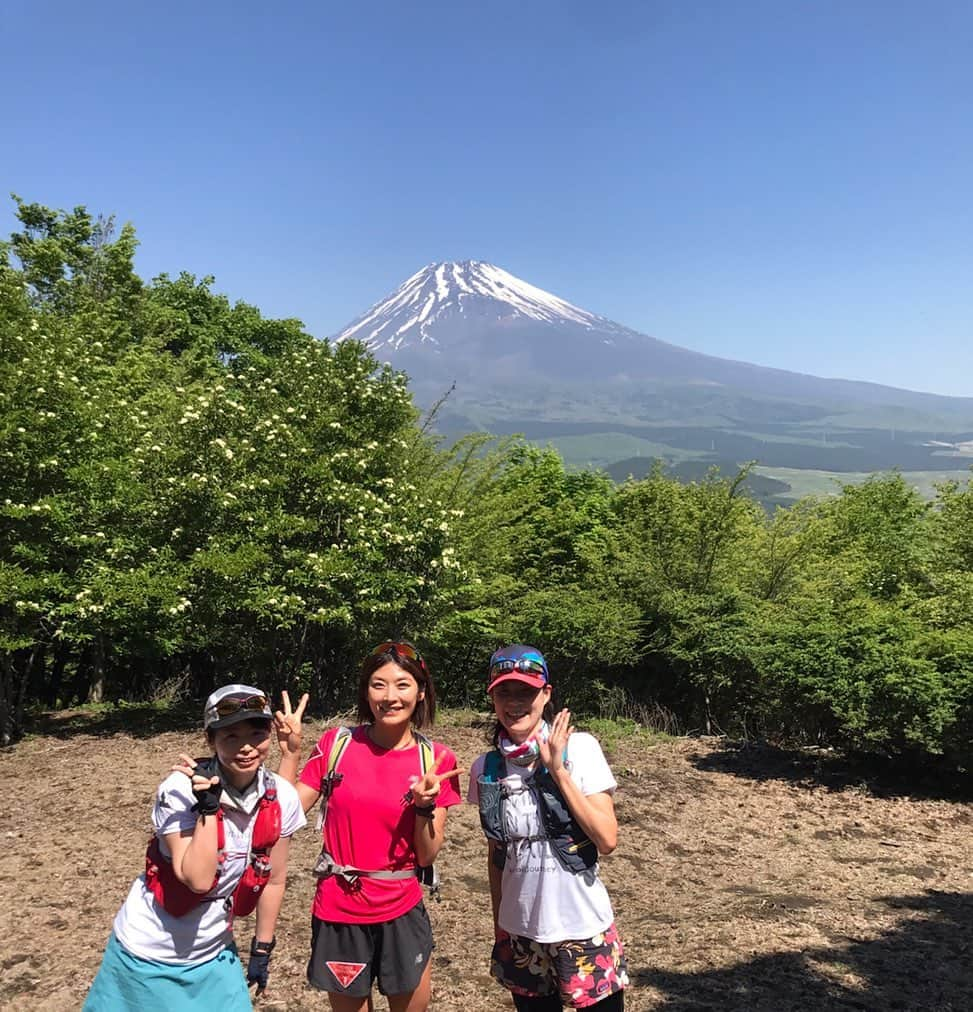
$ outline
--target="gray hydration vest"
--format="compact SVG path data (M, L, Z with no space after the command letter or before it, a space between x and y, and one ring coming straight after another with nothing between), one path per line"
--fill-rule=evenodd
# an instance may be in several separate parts
M574 874L581 874L594 866L598 858L597 848L572 816L563 797L546 767L539 766L531 777L524 780L525 788L534 796L540 816L542 835L529 839L545 839L550 841L554 853L564 867ZM506 763L500 751L495 749L486 755L483 773L477 781L481 825L487 838L502 845L494 849L494 864L502 869L506 863L508 840L505 821L505 804L510 792L504 780L506 776Z

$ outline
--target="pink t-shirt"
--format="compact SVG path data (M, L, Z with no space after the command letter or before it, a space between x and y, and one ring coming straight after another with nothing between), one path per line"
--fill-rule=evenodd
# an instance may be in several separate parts
M336 768L342 776L329 801L323 834L325 848L338 864L370 870L399 870L417 867L413 843L416 815L405 797L420 775L419 745L404 750L384 750L368 738L366 725L353 729L352 736ZM342 923L381 923L403 915L422 900L422 889L417 877L389 880L360 877L354 886L336 875L318 881L313 907L314 916L327 921ZM337 729L330 729L320 738L300 776L300 781L319 792ZM442 781L436 807L446 808L461 802L456 777ZM446 755L437 772L442 773L457 767L453 752L439 743L433 743L434 756Z

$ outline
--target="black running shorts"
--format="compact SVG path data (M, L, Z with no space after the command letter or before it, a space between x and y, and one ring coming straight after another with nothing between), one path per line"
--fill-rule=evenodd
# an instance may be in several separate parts
M410 911L391 921L373 924L353 924L324 921L312 916L311 956L307 968L307 980L315 988L329 992L357 997L368 996L376 979L382 995L396 995L410 993L416 989L432 954L433 942L431 927L425 905L421 902Z

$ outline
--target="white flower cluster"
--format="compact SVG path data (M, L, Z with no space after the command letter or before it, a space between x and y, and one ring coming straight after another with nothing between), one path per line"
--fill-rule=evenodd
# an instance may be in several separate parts
M168 613L173 616L183 613L192 607L191 601L185 597L181 597L178 603L168 608Z

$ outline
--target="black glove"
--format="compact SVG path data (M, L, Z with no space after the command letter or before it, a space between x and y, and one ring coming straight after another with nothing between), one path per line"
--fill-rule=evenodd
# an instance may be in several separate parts
M276 944L276 936L269 942L260 942L254 937L251 942L250 955L247 972L247 985L257 984L256 994L260 994L266 989L268 980L270 956Z
M222 792L222 783L219 782L202 790L194 790L197 799L195 803L191 809L201 815L214 815L218 811ZM194 775L208 777L219 776L219 767L215 757L209 757L196 760Z

